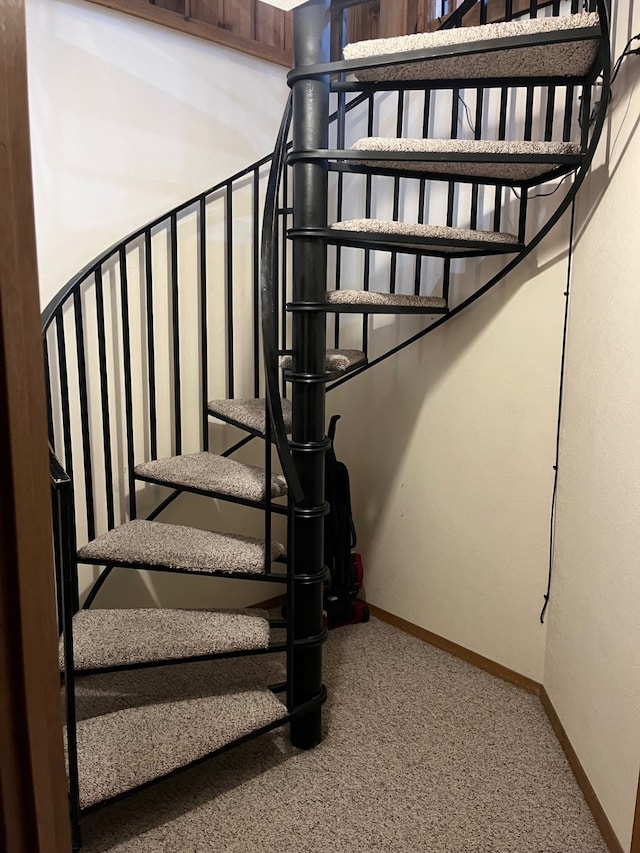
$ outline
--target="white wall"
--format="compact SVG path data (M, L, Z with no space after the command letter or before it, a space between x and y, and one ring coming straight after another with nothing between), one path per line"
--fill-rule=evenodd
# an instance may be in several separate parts
M27 0L27 28L36 219L43 305L85 263L132 230L271 152L287 94L285 69L81 0Z
M615 85L611 117L595 168L578 200L579 239L576 246L568 345L565 409L563 418L558 503L556 560L544 681L549 694L597 794L625 850L629 850L640 761L640 524L640 333L639 243L640 235L640 92L638 88L639 58L630 57ZM640 30L640 9L628 0L615 4L615 56L619 55L628 39Z
M46 304L72 275L108 246L154 218L271 152L288 92L285 69L170 30L78 0L27 0L27 29L35 204L42 306ZM99 600L102 605L233 606L278 595L280 587L123 571L107 583ZM172 520L259 535L259 513L246 509L229 517L228 507L191 496L183 499ZM95 572L86 568L81 571L81 588L86 590ZM258 461L247 450L246 461Z
M546 628L538 622L546 584L549 512L552 485L564 284L566 229L560 225L547 239L539 254L479 303L420 342L329 395L327 410L344 414L336 444L338 455L349 464L355 496L355 517L364 559L368 599L380 607L532 678L542 680Z

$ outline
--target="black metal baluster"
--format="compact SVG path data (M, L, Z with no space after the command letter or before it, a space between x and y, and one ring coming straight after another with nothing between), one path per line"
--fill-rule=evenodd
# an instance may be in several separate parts
M535 87L530 85L526 87L526 102L525 111L524 134L524 140L528 141L532 140L533 119L534 97Z
M78 373L78 391L80 407L80 420L82 443L83 467L88 540L93 540L95 536L95 510L93 488L91 441L90 430L87 379L84 324L80 288L74 290L73 299L74 315L76 334L76 349Z
M498 131L498 140L504 140L506 136L507 114L507 108L509 89L505 86L501 87L499 120ZM497 232L501 232L502 209L503 205L504 185L497 185L495 191L493 230Z
M370 220L372 211L372 189L373 183L371 174L367 174L365 180L365 218ZM367 292L370 288L371 262L371 250L365 248L364 253L363 276L363 289ZM374 95L372 92L368 98L368 110L367 133L368 137L372 137L374 130L375 107L374 102ZM368 356L370 317L365 313L362 318L362 351Z
M398 104L396 128L396 136L401 139L403 133L405 101L405 91L398 91ZM396 292L397 280L397 269L398 253L395 251L391 253L390 269L389 292L393 294ZM393 206L393 213L392 217L393 221L398 221L400 204L400 178L394 177Z
M281 237L281 271L279 279L275 279L281 284L278 289L280 294L280 337L282 350L287 350L287 277L288 273L287 252L288 247L289 189L289 172L287 167L285 166L282 178L281 188L282 196ZM286 393L286 381L284 384L284 390Z
M253 291L253 340L254 344L253 357L253 377L254 395L256 399L260 398L260 376L261 372L259 344L260 340L260 226L259 169L255 168L252 175L252 203L253 209L252 214L253 277L252 281Z
M581 135L581 147L584 152L587 148L589 143L590 129L591 100L592 96L592 90L591 85L584 85L582 88L582 97L580 113Z
M233 292L233 210L232 183L227 183L226 188L226 212L225 267L226 295L227 365L227 397L232 400L235 396L234 347L234 315Z
M337 145L337 150L344 150L345 144L345 97L344 93L339 93L338 98L338 112ZM337 176L336 203L336 221L342 221L343 215L344 187L344 176L341 171ZM342 247L338 245L334 247L335 267L334 287L336 291L341 289L342 261ZM337 350L340 346L341 314L334 314L334 346Z
M144 233L145 263L146 307L148 376L149 410L150 454L153 460L157 459L158 453L156 376L155 363L154 301L151 232L148 228Z
M111 439L109 396L104 305L104 298L102 272L102 268L98 266L95 275L98 343L101 399L101 412L102 416L106 503L107 511L107 529L112 529L115 525Z
M573 113L576 90L574 86L568 86L565 90L565 103L563 127L563 141L571 141L573 134Z
M452 92L452 114L450 132L451 139L458 139L460 94L460 88L455 88ZM448 191L446 224L449 228L453 226L454 214L456 182L450 180L448 183ZM445 257L443 265L443 297L448 304L449 297L451 274L451 258Z
M280 318L282 297L286 298L286 294L281 294L281 283L278 276L279 264L279 248L281 237L282 222L277 209L276 209L274 217L273 248L273 280L275 284L273 295L273 312L275 327L275 335L276 345L283 350L287 349L284 332ZM281 395L284 396L287 383L281 370ZM281 195L276 200L276 205L281 204Z
M208 384L208 312L207 289L207 234L206 211L206 197L201 197L199 205L199 262L200 268L199 272L200 278L199 284L200 314L200 355L201 373L200 377L201 397L202 447L204 451L209 450Z
M48 340L46 336L43 340L43 352L45 375L45 384L47 415L47 421L48 437L50 445L55 449L55 434L53 416L52 387L52 381L50 364Z
M476 106L475 115L474 140L482 140L482 126L484 102L484 90L476 89ZM479 183L473 182L471 192L471 204L470 227L473 230L477 229L479 212ZM486 24L486 3L483 2L482 9L484 12Z
M339 92L336 119L337 130L336 135L336 148L344 151L346 144L346 96L345 92ZM337 175L337 206L336 221L342 221L343 215L344 187L344 174L340 171ZM342 247L338 245L334 247L335 267L334 285L336 291L341 289L342 267ZM340 338L342 318L340 314L334 314L334 346L337 350L340 346ZM346 9L343 9L340 17L341 25L340 39L342 48L347 44L347 16ZM346 80L346 74L342 73L339 77L340 81Z
M58 637L64 637L64 568L62 554L62 540L60 495L59 490L53 483L51 488L52 506L52 522L54 567L55 573L56 597L57 621Z
M64 453L65 453L65 470L72 479L74 470L71 432L69 388L67 370L66 343L64 327L63 306L61 306L56 313L55 317L60 387Z
M431 90L425 88L424 97L422 134L423 138L429 137L430 110L431 102ZM418 224L424 224L425 220L426 190L427 181L421 178L419 188L418 213ZM420 295L421 291L421 287L423 260L423 255L417 254L415 261L415 268L414 291L415 295Z
M133 402L131 368L130 316L129 312L127 262L125 245L121 245L119 252L120 288L122 319L123 361L123 371L125 398L125 421L127 452L127 459L129 494L129 519L136 519L136 483L134 471L135 463L134 433L133 422Z
M551 141L553 138L553 131L555 112L556 86L549 86L547 89L547 100L545 122L545 132L544 137L545 141Z
M69 802L71 822L73 851L80 851L82 845L80 824L81 818L79 786L74 657L73 630L73 617L77 609L76 595L77 585L77 575L75 563L76 546L73 513L73 494L70 482L62 487L64 494L58 492L59 498L57 504L58 516L56 520L61 529L60 542L62 550L60 557L63 575L62 604L65 689L65 701L69 790Z
M264 481L264 570L265 574L271 573L272 526L271 495L272 463L272 439L273 434L271 416L268 406L265 403L265 438L264 442L265 452Z
M175 434L175 454L180 455L182 451L182 422L181 399L181 371L180 348L180 321L179 300L178 264L177 215L174 211L170 218L170 249L171 271L172 315L173 359L174 422Z
M528 188L523 187L521 191L519 221L518 238L520 243L525 243L526 239L526 224L528 201Z

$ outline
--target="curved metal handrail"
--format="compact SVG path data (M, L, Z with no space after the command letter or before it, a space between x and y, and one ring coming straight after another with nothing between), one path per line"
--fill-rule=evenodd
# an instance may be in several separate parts
M297 503L303 499L303 492L288 444L279 389L278 373L277 326L275 311L275 284L277 277L277 259L275 254L277 202L281 179L286 163L287 142L292 114L292 96L289 95L276 143L268 182L263 216L260 277L264 366L266 385L266 395L269 413L275 434L275 444L292 500Z

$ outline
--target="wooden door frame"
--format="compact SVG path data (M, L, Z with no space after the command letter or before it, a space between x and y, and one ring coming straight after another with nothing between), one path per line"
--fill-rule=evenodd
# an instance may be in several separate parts
M67 781L64 766L58 667L45 399L31 174L27 84L24 0L0 0L0 193L4 215L0 231L0 720L0 848L15 853L67 853L71 848L68 813Z
M636 797L635 817L631 844L630 853L640 853L640 778L639 776L637 799Z
M3 200L3 222L0 233L0 699L0 848L15 853L67 853L71 849L67 802L67 785L64 767L57 658L44 385L39 316L39 304L29 138L24 0L0 0L0 196ZM640 853L640 783L630 853Z

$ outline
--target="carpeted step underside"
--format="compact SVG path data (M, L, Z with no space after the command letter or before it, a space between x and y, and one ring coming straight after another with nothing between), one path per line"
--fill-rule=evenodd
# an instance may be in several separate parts
M264 574L264 543L258 539L231 534L211 532L189 527L152 521L135 520L114 529L90 542L78 551L79 562L106 564L123 564L129 566L147 566L206 573L218 571L233 574ZM275 560L284 553L284 547L275 541L271 547L271 559Z
M359 290L339 290L327 292L327 302L332 305L344 305L373 306L408 308L420 308L426 311L433 310L442 310L447 308L447 303L443 298L431 296L421 296L385 293Z
M352 369L367 359L364 352L356 350L340 350L330 349L326 351L325 369L328 374L342 373ZM280 366L282 370L291 370L293 366L293 359L291 355L281 357Z
M565 31L569 40L572 30L599 26L598 13L582 13L565 16L506 22L473 27L463 27L384 39L365 41L345 46L344 60L365 59L421 50L434 50L482 42L496 42L496 50L457 56L435 57L412 62L356 71L356 76L363 82L372 81L464 79L542 77L578 77L586 75L597 57L599 38L499 49L499 40Z
M393 221L386 221L374 219L355 219L332 224L329 230L357 234L366 239L366 235L370 234L404 238L411 237L417 238L415 244L410 242L405 245L425 251L437 251L447 253L454 253L464 248L455 245L455 241L470 241L486 243L488 251L492 248L492 244L513 245L515 252L519 246L517 236L507 233L482 231L424 224L415 224ZM454 245L438 244L439 240L453 241ZM428 240L435 240L431 244Z
M286 707L268 690L254 690L234 694L196 698L127 709L81 721L78 725L78 757L81 808L87 808L194 762L238 739L286 717Z
M580 156L581 150L578 144L565 142L466 140L389 138L384 137L370 137L359 140L352 148L356 151L389 153L391 160L358 160L358 165L378 169L437 173L514 181L530 180L548 173L563 164L552 159L558 155ZM475 162L467 160L455 162L458 155L470 156L479 155L489 155L501 157L501 162ZM513 162L510 158L517 156L529 156L534 155L548 158L547 162L539 163ZM398 153L425 154L425 161L393 160L392 155ZM447 161L428 160L428 155L447 155Z
M261 501L265 499L265 473L263 469L210 453L204 452L146 462L136 466L135 471L136 476L171 486L191 488L206 492L253 501ZM272 476L271 498L277 498L286 494L287 488L285 478L277 474Z
M264 436L266 427L265 416L265 399L224 399L208 401L208 411L210 415L258 435ZM291 401L287 399L281 399L285 426L288 434L292 429L292 416Z
M268 612L260 610L234 610L210 611L167 609L80 610L73 618L74 661L76 670L87 670L148 662L268 648L270 637ZM64 669L64 648L62 638L59 644L59 668Z

